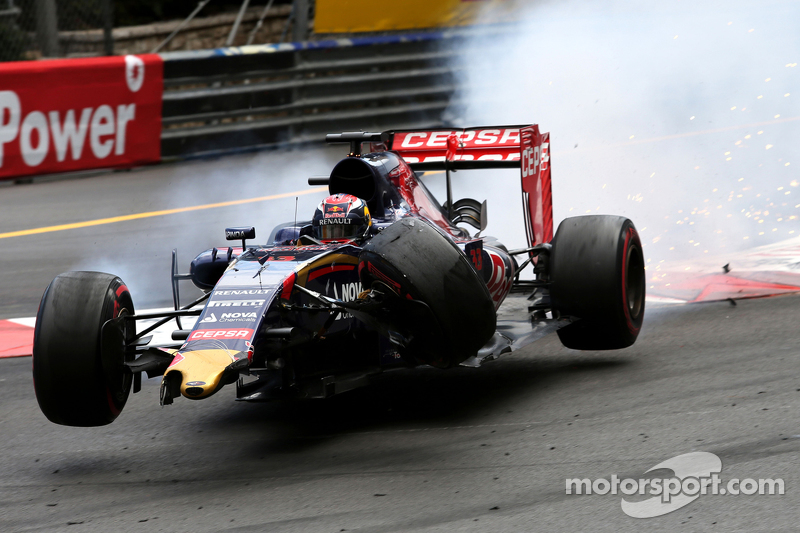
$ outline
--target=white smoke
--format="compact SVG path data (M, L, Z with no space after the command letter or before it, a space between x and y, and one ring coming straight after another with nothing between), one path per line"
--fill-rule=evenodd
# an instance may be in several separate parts
M498 35L474 38L460 56L457 66L463 71L458 97L446 118L455 125L534 124L551 133L554 214L557 223L565 217L588 213L620 214L632 218L641 234L650 266L700 260L704 256L732 256L746 248L795 237L800 233L800 156L800 73L800 35L797 31L800 4L788 1L754 2L646 2L620 1L536 3L519 2L516 16L520 22ZM515 246L523 244L518 175L508 172L473 171L468 178L454 178L455 196L489 197L490 231Z

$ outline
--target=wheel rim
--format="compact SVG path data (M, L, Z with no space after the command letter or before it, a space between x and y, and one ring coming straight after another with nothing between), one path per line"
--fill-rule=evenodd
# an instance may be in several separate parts
M625 293L627 297L626 304L632 320L636 320L639 316L643 307L644 293L644 272L643 257L638 246L633 245L629 248L626 260L626 268Z

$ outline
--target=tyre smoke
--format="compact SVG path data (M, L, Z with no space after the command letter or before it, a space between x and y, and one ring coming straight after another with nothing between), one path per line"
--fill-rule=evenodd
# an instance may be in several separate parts
M458 57L459 89L445 120L454 125L521 124L538 123L543 131L550 131L555 223L569 216L592 213L618 214L631 218L641 233L649 268L657 270L671 265L698 262L713 256L732 259L743 250L795 237L800 233L800 156L800 66L799 4L787 1L642 3L630 1L517 3L518 23L497 34L473 38ZM453 179L456 196L489 197L490 232L518 247L524 243L517 174L506 170L488 176L485 171Z

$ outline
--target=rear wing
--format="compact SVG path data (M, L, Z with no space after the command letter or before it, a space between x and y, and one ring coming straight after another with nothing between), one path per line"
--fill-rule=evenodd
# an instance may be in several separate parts
M541 133L536 124L525 126L478 127L459 129L449 128L425 130L400 130L384 132L380 137L387 149L398 153L413 170L448 170L448 192L449 190L449 170L503 168L521 168L521 185L527 237L530 246L551 241L553 237L553 223L549 133Z

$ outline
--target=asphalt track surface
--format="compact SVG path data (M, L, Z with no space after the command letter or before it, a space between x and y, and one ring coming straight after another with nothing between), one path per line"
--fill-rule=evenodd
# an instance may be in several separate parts
M53 425L37 410L28 357L0 361L0 531L558 531L794 531L799 519L800 384L796 371L800 342L796 330L800 295L761 299L649 308L640 340L631 349L615 352L577 352L562 348L555 334L481 369L399 371L381 376L372 386L322 402L237 404L231 388L203 401L178 400L169 407L158 407L158 379L147 380L113 425L91 430ZM293 218L295 191L303 191L303 179L336 158L339 152L312 151L291 179L266 188L262 177L293 157L262 154L2 188L2 233L123 215L287 193L290 200L269 200L0 240L1 318L34 315L41 292L55 274L73 268L98 268L123 275L140 307L167 303L169 252L178 243L184 266L194 252L221 243L224 225L255 224L262 238L273 224ZM785 496L703 496L686 507L655 519L632 519L621 512L619 495L565 495L565 478L638 477L657 463L690 451L715 452L723 461L722 478L783 478ZM319 195L299 195L300 214L313 210Z
M270 404L236 404L229 389L203 401L180 400L164 409L158 406L158 379L147 381L114 424L92 430L51 425L39 412L32 389L29 358L0 360L0 471L0 531L292 531L315 532L366 531L795 531L797 522L800 384L796 371L800 343L795 332L799 296L785 296L765 299L675 306L649 310L645 329L635 347L620 352L584 353L563 349L554 335L480 369L422 370L386 374L369 387L321 402ZM723 461L722 478L783 478L787 490L784 496L704 496L680 510L654 519L631 519L620 511L620 496L565 495L565 478L637 477L659 462L689 451L715 452Z

